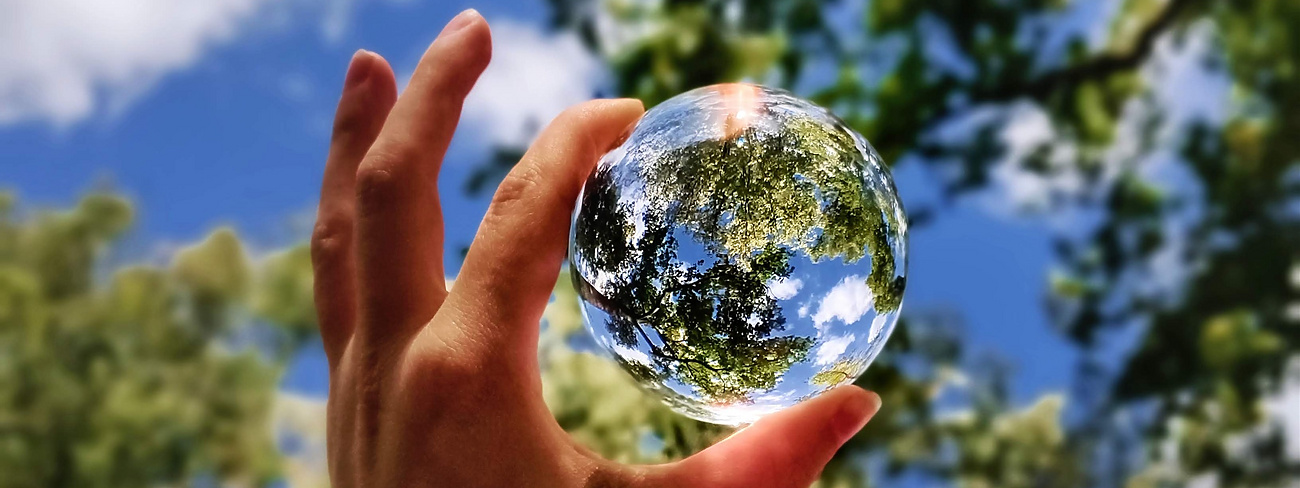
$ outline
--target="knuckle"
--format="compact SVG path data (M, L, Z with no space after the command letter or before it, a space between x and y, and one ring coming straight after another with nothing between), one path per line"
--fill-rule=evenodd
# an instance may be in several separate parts
M475 396L473 390L480 385L481 379L488 370L486 366L472 357L464 354L449 354L445 350L440 354L420 354L408 359L403 372L404 383L418 385L418 390L439 396L438 401L445 404L451 399L463 398L467 396Z
M318 220L313 229L310 241L310 250L313 262L319 264L333 260L346 253L351 240L352 228L351 222L346 219L327 217Z
M385 154L373 154L368 156L356 173L356 193L358 205L363 209L373 209L376 204L380 204L400 189L402 182L394 170L396 159Z
M531 165L519 167L507 175L500 184L489 207L488 216L494 219L500 219L529 209L538 192L544 188L544 184L536 167Z

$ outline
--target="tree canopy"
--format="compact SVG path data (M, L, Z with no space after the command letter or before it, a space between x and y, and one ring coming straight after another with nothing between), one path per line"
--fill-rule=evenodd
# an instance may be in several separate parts
M789 279L796 262L836 261L828 266L850 265L869 255L867 279L876 313L896 312L902 296L905 228L893 186L870 147L824 111L781 93L746 85L724 85L694 91L646 115L623 147L610 154L588 181L575 218L573 256L579 293L608 316L605 326L619 345L632 349L649 347L652 371L642 379L649 385L668 379L687 384L708 401L727 404L752 402L754 394L772 390L794 363L802 362L821 338L781 334L794 310L784 311L768 289L772 282ZM736 127L701 137L696 125L712 117ZM735 89L751 91L753 107L725 107ZM738 109L753 113L743 127L732 122ZM698 106L721 106L721 114L698 110ZM691 251L680 251L679 238L691 242Z
M1109 26L1098 36L1069 26L1086 4L1056 0L871 1L863 2L798 0L667 0L663 1L551 0L555 26L573 31L614 70L614 92L656 104L682 91L714 83L750 79L785 87L829 107L872 142L888 164L920 164L948 198L932 208L912 208L913 226L970 192L984 191L1006 170L1031 177L1046 195L1028 213L1098 215L1060 233L1054 246L1059 261L1045 285L1051 323L1083 352L1071 405L1090 420L1060 431L1087 484L1100 486L1178 484L1212 474L1224 486L1278 485L1294 479L1300 461L1285 454L1285 436L1264 405L1288 380L1300 343L1296 284L1300 147L1293 136L1299 128L1300 3L1283 0L1125 0L1099 21ZM1189 53L1207 78L1225 80L1229 91L1210 93L1172 93L1159 74L1171 53ZM1043 114L1049 136L1010 151L1001 131L1024 113ZM1206 97L1222 98L1223 115L1187 114L1179 104ZM895 355L869 369L863 384L878 388ZM1119 420L1144 411L1137 436ZM951 466L937 471L978 487L977 478L956 475ZM1125 348L1111 337L1138 336L1135 347ZM869 427L863 438L891 428L882 421ZM990 477L992 485L1015 486L1004 477ZM920 310L903 320L913 326Z
M1052 325L1083 352L1075 390L1016 406L1007 402L1007 372L995 358L972 356L961 347L959 310L907 309L885 351L859 381L887 399L883 411L827 466L821 486L862 486L892 474L918 475L968 487L1179 486L1209 478L1224 486L1287 486L1300 469L1265 402L1296 377L1299 226L1297 212L1300 117L1300 3L1288 0L1121 0L1097 40L1066 28L1066 12L1082 3L1059 0L876 0L857 11L849 0L550 0L556 27L575 31L613 70L614 92L656 103L694 87L746 78L784 87L831 108L878 149L885 164L919 164L951 200L990 187L1001 167L1023 172L1050 190L1033 212L1053 214L1072 208L1098 216L1097 221L1057 238L1058 264L1043 285ZM124 265L113 257L132 212L121 199L97 194L64 211L23 212L11 196L0 207L0 487L184 485L201 478L242 485L272 485L284 470L268 421L283 358L314 330L302 248L254 259L231 231L221 231L164 264ZM560 424L586 446L619 461L654 462L684 457L726 434L726 429L683 418L639 391L614 363L578 349L580 322L572 281L561 279L548 312L540 350L546 399ZM1168 94L1155 75L1162 53L1199 44L1200 69L1226 81L1229 93ZM1045 115L1051 136L1010 153L999 130L1024 111ZM1227 113L1217 117L1177 117L1179 103L1196 96L1224 96ZM943 201L934 208L909 208L912 226L945 209ZM503 148L488 173L510 166L517 148ZM266 333L278 347L249 347L243 337ZM943 414L936 401L956 394L963 409ZM1136 337L1131 350L1117 352L1114 336ZM851 363L827 369L825 382ZM1175 185L1157 175L1181 174Z
M635 228L629 202L619 204L609 168L595 174L587 186L575 226L575 281L583 298L609 315L604 325L619 344L635 350L643 339L654 361L640 378L649 388L667 377L690 386L711 402L732 403L749 401L752 394L772 389L791 365L804 359L815 342L810 337L774 335L784 329L785 321L780 305L768 294L768 280L790 276L789 251L771 244L755 254L739 258L724 252L710 260L681 265L671 221L656 211L648 212L640 238L626 235Z
M118 266L107 260L132 219L132 210L125 200L108 195L90 195L71 210L20 215L14 198L0 194L0 474L1 487L112 487L182 485L205 477L251 486L268 485L285 474L271 424L281 360L316 329L310 301L310 266L302 266L296 249L270 256L255 267L235 233L220 229L200 243L177 252L169 266L136 265ZM258 333L274 339L252 347L242 337Z

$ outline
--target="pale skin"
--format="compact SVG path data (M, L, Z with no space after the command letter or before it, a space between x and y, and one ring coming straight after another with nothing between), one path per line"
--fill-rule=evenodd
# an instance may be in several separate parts
M330 366L327 436L330 478L334 487L573 487L577 486L804 487L812 483L839 447L864 426L881 405L877 395L853 386L842 387L761 420L694 456L662 466L630 466L605 460L575 442L559 427L544 405L536 353L540 318L566 255L569 218L580 187L597 160L644 111L635 100L595 100L568 109L548 126L498 188L451 292L444 281L443 224L436 180L465 98L491 57L490 27L474 10L454 18L425 52L405 92L399 98L392 69L380 55L360 50L351 61L336 116L312 244L319 323Z

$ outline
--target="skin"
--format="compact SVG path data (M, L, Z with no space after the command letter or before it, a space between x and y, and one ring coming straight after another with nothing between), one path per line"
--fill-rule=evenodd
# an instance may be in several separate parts
M392 67L374 52L358 51L350 64L335 121L312 244L319 323L330 366L327 438L330 478L335 487L514 487L631 486L802 487L811 484L839 447L865 425L881 404L877 395L849 385L763 419L690 458L659 466L628 466L605 460L573 441L557 424L544 405L536 355L539 321L565 257L570 216L579 188L599 158L644 111L635 100L597 100L575 106L556 118L499 186L451 292L447 290L443 265L443 225L437 186L438 174L466 95L491 59L490 27L471 9L453 19L424 54L407 89L399 98Z

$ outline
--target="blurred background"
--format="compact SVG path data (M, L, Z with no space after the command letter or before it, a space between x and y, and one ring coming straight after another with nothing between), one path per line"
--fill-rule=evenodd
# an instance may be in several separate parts
M634 96L653 104L695 86L743 79L787 88L831 108L871 141L891 165L912 223L910 274L901 323L886 352L857 383L881 393L886 407L827 467L820 486L1101 487L1300 487L1300 2L1290 0L208 0L0 0L0 487L326 486L322 419L328 378L311 304L311 271L306 247L335 103L352 51L365 47L387 56L404 84L425 47L456 12L477 7L494 26L495 61L471 97L441 180L453 275L496 185L540 127L567 105L596 96ZM540 346L547 400L561 424L583 443L621 462L659 462L685 456L728 434L726 430L679 417L641 393L615 365L591 351L567 279L559 279Z

